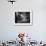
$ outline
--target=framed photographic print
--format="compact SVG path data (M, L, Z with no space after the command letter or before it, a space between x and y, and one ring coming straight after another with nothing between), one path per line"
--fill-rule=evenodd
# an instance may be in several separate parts
M25 26L32 25L32 11L18 11L16 12L15 13L15 25L19 25L18 26L20 25L23 26L24 25Z

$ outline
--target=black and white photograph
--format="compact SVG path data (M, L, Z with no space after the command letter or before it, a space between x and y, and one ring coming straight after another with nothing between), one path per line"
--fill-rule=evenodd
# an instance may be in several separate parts
M28 12L15 12L15 24L18 25L31 25L32 21L32 17L31 19L32 15L32 13L27 11Z

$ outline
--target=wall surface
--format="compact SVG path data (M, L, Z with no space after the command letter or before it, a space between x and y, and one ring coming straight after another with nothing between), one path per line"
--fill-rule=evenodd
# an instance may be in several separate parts
M13 4L13 5L9 2L6 0L0 0L0 40L15 40L15 39L17 36L18 32L25 32L30 34L32 39L35 40L39 41L42 40L44 40L42 41L46 40L46 0L17 0L16 3ZM29 10L29 11L33 10L33 25L31 26L15 26L14 23L14 15L15 11L19 11L20 10Z

